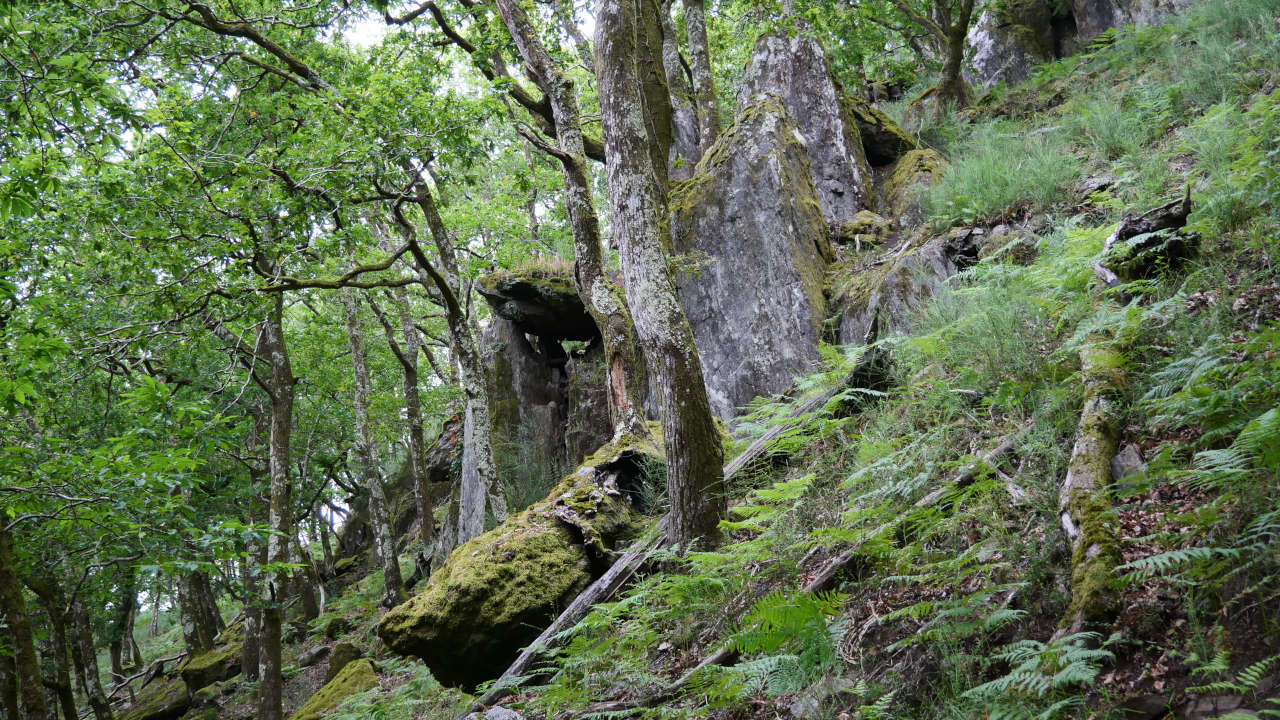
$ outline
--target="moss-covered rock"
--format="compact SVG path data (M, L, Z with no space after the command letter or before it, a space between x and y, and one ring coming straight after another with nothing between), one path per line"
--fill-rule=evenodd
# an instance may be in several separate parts
M1100 262L1101 266L1113 272L1120 282L1130 282L1135 280L1153 278L1176 268L1183 262L1195 254L1199 245L1199 237L1182 229L1166 229L1142 234L1118 242L1109 247Z
M838 241L855 244L856 248L860 251L867 247L874 247L879 245L887 239L891 230L891 223L881 216L873 212L865 210L859 213L838 228L835 237Z
M842 98L842 106L846 113L854 119L858 126L866 158L869 164L874 167L889 165L896 161L906 153L918 147L916 139L887 114L870 103L855 96L846 93Z
M344 700L353 695L373 688L378 685L377 668L371 660L363 659L348 663L340 673L317 691L297 712L290 716L289 720L318 720L335 708Z
M907 229L915 227L923 223L925 216L919 195L922 189L937 182L941 179L945 163L940 154L931 149L909 150L894 164L886 169L879 178L878 186L879 190L878 199L880 214L894 221L899 228Z
M347 665L363 656L363 652L353 644L346 642L338 642L332 649L329 655L328 669L325 681L331 680L337 676Z
M476 288L488 302L496 314L513 322L523 331L530 334L563 340L592 340L600 334L577 292L575 281L569 272L545 268L529 270L497 272L480 277Z
M625 491L637 472L638 456L657 453L653 442L625 438L604 448L562 481L548 497L498 527L457 548L431 578L422 593L387 613L376 632L393 652L420 657L442 683L471 686L496 676L524 646L608 565L621 542L638 532L638 518Z
M241 672L241 658L243 650L243 626L238 623L229 627L222 635L220 644L212 650L187 660L178 669L180 676L190 692L194 693L214 683L233 677Z
M118 717L122 720L177 720L191 707L191 696L185 683L177 678L171 678L162 682L158 681L148 689L140 693L137 702Z

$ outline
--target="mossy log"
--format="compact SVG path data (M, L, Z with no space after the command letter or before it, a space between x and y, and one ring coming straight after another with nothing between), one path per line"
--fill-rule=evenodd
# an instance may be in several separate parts
M1111 461L1117 452L1121 428L1117 399L1124 380L1124 359L1119 353L1107 347L1095 345L1086 348L1080 354L1084 402L1068 469L1060 494L1060 519L1072 549L1072 602L1062 621L1062 634L1078 632L1088 624L1108 621L1115 611L1115 569L1121 562L1118 531L1108 488L1112 482Z

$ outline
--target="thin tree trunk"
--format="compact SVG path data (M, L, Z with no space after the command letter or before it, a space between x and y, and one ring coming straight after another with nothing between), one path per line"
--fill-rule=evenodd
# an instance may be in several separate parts
M606 276L600 228L587 167L579 106L573 80L552 58L540 41L521 4L512 0L498 0L498 8L528 67L551 102L556 124L559 148L542 147L560 160L565 186L565 200L575 244L575 278L579 294L601 333L606 366L609 404L615 434L647 435L642 399L648 385L648 375L643 356L636 342L634 325L625 298Z
M657 372L671 508L667 537L682 545L715 546L719 540L718 523L725 513L723 451L710 408L693 334L679 301L663 249L667 244L666 210L663 191L656 181L643 116L647 111L637 57L637 0L600 0L597 11L596 49L612 219L620 255L629 307L634 308L636 331L651 368Z
M18 681L12 644L7 631L0 633L0 710L3 710L5 718L18 718L20 712L18 694Z
M693 84L693 90L698 114L700 157L713 145L720 135L721 125L719 105L709 58L704 0L682 0L685 10L685 21Z
M322 578L331 578L334 572L335 559L330 538L332 531L329 518L321 514L322 506L318 506L316 510L317 521L323 556Z
M692 176L693 170L701 155L699 139L699 120L692 87L684 71L679 46L679 39L671 14L672 0L663 0L660 11L662 27L662 56L672 108L672 143L668 161L668 177L673 180L685 180Z
M354 385L353 397L357 453L360 459L364 483L370 494L369 514L374 538L374 548L384 574L385 584L384 607L394 607L407 599L399 566L398 555L377 450L368 416L368 407L371 385L364 345L364 334L360 324L357 298L353 288L344 288L342 292L348 341L351 351Z
M71 616L74 641L72 645L72 655L81 692L85 695L96 720L112 720L112 710L101 685L92 630L87 609L83 601L77 598L71 604Z
M23 720L50 720L51 716L45 699L44 688L35 647L32 628L21 586L16 573L12 552L12 538L4 522L0 520L0 610L3 610L14 652L14 663L21 708L21 713L17 716Z
M419 538L424 548L430 550L434 541L434 524L433 509L429 501L428 481L425 460L424 424L419 386L418 362L421 345L419 333L414 326L406 292L402 287L392 292L391 297L396 309L404 339L403 345L397 340L395 331L389 319L378 307L372 297L368 298L372 308L382 324L389 345L400 362L403 373L403 388L407 425L410 478L419 519Z
M291 507L290 442L294 396L294 379L283 332L283 297L278 295L265 320L259 339L256 355L267 363L269 370L268 387L271 404L271 419L269 433L269 524L273 532L268 541L267 555L269 563L280 567L288 562L289 552L287 544L292 532ZM289 571L281 569L275 571L266 584L260 647L258 720L282 720L281 634L283 614L282 595L289 582Z
M308 554L303 551L299 540L296 535L291 541L291 550L294 564L300 566L294 573L294 588L299 597L302 610L302 618L305 623L316 619L320 615L321 611L317 595L315 574Z
M449 235L430 191L414 168L406 166L405 170L414 182L415 202L423 213L444 269L443 273L427 258L417 240L416 231L397 208L393 210L397 224L405 235L422 284L438 291L445 306L446 319L471 422L464 423L463 487L483 488L483 498L477 492L463 498L473 506L464 508L460 516L470 520L465 526L460 518L458 542L462 543L482 533L485 503L496 522L503 522L508 514L505 496L497 477L492 445L492 428L485 377L485 367L476 339L475 319L467 313L460 297L456 259ZM488 499L476 509L475 503L483 499Z
M266 561L266 545L254 537L250 537L245 544L244 554L241 559L241 570L245 592L245 607L244 638L241 657L241 670L247 680L257 680L259 675L262 623L260 568ZM249 470L253 492L248 505L248 521L250 525L255 525L264 519L265 509L261 494L270 472L269 458L270 412L260 403L255 403L250 408L252 426L246 443L251 460Z

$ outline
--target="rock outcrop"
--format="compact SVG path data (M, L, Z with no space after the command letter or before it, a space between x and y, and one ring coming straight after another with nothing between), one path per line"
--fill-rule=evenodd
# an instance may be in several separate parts
M695 267L682 269L677 278L681 301L696 337L712 410L726 420L752 398L784 392L797 376L811 369L818 359L818 345L826 312L823 286L826 264L834 259L828 229L811 176L810 155L818 139L806 142L780 97L763 95L750 105L699 162L693 178L672 188L671 204L674 251L688 257ZM852 219L866 196L860 193L857 208L847 215ZM760 41L769 49L774 41Z
M892 219L895 226L900 229L911 229L924 223L925 211L920 199L920 190L939 181L944 167L944 161L937 151L930 149L919 149L909 151L899 158L897 162L882 171L877 177L877 204L881 215Z
M868 266L835 269L832 303L839 315L838 343L867 345L889 334L908 331L911 313L921 302L933 295L942 284L962 266L976 259L978 246L972 230L960 230L933 238L920 232L896 249L888 252Z
M1087 43L1109 28L1127 25L1147 26L1159 23L1167 19L1169 15L1184 11L1191 4L1191 0L1068 0L1081 42Z
M501 473L524 475L525 479L541 482L556 478L609 439L611 426L604 385L603 358L595 327L576 291L571 277L541 270L522 273L505 272L482 277L479 284L494 313L481 341L487 355L488 385L496 459ZM587 348L564 349L564 341L589 341Z
M578 295L573 278L569 274L551 270L527 270L520 272L499 272L480 277L476 290L489 302L496 315L514 323L525 333L564 340L592 340L600 334Z
M870 208L870 173L857 120L851 113L844 94L833 77L826 52L818 42L801 34L791 37L784 31L763 35L758 39L744 75L739 95L740 113L745 117L763 94L777 96L793 118L808 152L810 169L824 219L832 227L838 227L862 210Z
M969 33L968 40L974 84L983 89L989 89L1000 83L1016 83L1029 77L1034 66L1047 62L1055 58L1053 14L1046 0L1016 0L1006 5L990 8L981 14Z
M376 632L393 652L420 657L442 683L470 687L496 676L556 613L610 565L614 551L639 529L632 497L641 478L640 465L642 456L661 457L658 448L650 442L624 439L604 448L563 481L548 497L498 527L460 546L432 576L422 593L392 610L381 620Z

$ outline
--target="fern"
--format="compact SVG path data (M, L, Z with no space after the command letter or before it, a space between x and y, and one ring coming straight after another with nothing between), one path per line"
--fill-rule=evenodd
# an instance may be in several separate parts
M1115 634L1102 643L1099 633L1084 632L1067 636L1047 644L1032 640L1023 640L1010 644L995 655L996 659L1006 661L1012 668L1007 674L966 691L964 696L982 703L991 718L1033 717L1045 720L1059 717L1082 701L1078 689L1093 682L1105 662L1112 660L1114 655L1105 648L1119 639ZM1027 711L1031 708L1039 710L1033 714Z

